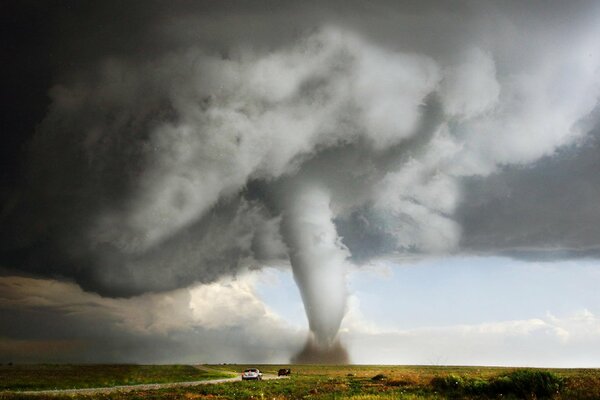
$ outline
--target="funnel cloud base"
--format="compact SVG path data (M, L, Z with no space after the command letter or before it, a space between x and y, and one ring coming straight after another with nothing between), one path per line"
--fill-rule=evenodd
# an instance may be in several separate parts
M296 364L349 364L350 360L349 355L346 349L338 339L329 345L325 346L319 345L315 339L311 336L307 340L306 344L302 350L292 357L291 363Z

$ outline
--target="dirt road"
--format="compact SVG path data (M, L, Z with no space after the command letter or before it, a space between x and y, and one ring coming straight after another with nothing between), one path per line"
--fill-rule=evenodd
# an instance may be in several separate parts
M8 391L0 392L0 394L14 394L16 393L30 395L70 395L75 394L88 395L92 395L104 393L125 392L140 390L152 390L177 387L189 387L203 385L224 383L228 382L241 381L241 376L235 376L237 377L197 381L183 382L152 384L126 385L109 387L95 388L72 389L52 390L28 391ZM287 377L279 377L275 375L263 374L263 380L281 379Z

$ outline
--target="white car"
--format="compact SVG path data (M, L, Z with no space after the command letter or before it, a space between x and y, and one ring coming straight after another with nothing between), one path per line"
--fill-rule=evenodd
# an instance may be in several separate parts
M262 374L258 369L254 368L249 368L251 369L246 369L242 374L242 380L262 380Z

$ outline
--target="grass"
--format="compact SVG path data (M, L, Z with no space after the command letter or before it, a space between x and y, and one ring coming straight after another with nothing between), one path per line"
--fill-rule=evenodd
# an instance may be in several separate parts
M231 375L221 371L199 369L188 365L56 365L42 364L40 365L26 365L0 366L0 390L39 390L108 387L122 385L129 385L149 383L160 383L192 381L230 377Z
M582 399L600 399L600 370L590 369L525 369L470 367L406 366L379 366L253 365L265 373L276 374L279 368L292 368L291 378L267 381L231 382L223 384L106 394L65 396L58 396L53 399L95 399L114 400L159 399L181 400L188 399L274 400L295 399L318 400L385 400L398 399L402 400L433 399ZM241 372L250 365L214 365L209 369L219 373ZM0 394L0 399L9 400L20 398L41 398L32 396L25 397L13 394ZM57 370L55 376L60 379L60 374Z

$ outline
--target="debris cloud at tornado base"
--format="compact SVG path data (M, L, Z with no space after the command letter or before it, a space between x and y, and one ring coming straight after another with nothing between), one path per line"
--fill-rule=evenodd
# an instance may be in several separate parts
M86 290L117 297L170 290L199 282L208 283L262 265L290 265L306 308L310 332L306 347L297 360L346 360L337 333L346 307L345 266L375 259L460 252L464 228L454 215L463 197L461 182L468 177L486 177L509 165L528 165L586 136L585 119L594 115L600 91L600 56L594 50L598 33L592 24L557 32L543 46L534 40L545 23L510 5L491 14L485 6L470 5L471 20L449 12L442 17L424 5L418 24L379 24L337 19L326 9L313 21L313 10L299 15L295 33L276 35L282 28L274 22L252 37L245 37L243 28L257 25L250 12L238 17L240 31L231 31L230 15L217 10L210 25L201 12L153 20L156 31L139 26L130 46L144 43L143 51L114 53L101 47L75 70L62 66L50 91L51 104L30 145L23 184L15 201L4 209L1 236L3 265L14 272L73 280ZM513 48L501 32L516 31L528 53ZM445 39L435 44L423 39L433 31ZM468 26L470 36L453 30L453 26ZM277 11L287 15L296 9L288 4ZM383 18L385 9L369 11ZM548 61L547 54L560 55Z

